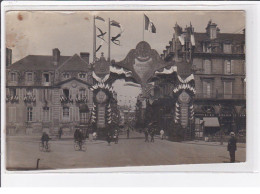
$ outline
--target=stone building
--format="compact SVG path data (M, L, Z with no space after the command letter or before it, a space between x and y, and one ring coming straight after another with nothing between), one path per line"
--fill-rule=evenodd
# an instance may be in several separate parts
M188 71L192 71L194 75L196 92L194 99L195 127L196 135L201 136L217 132L220 128L227 134L231 131L245 131L246 127L246 85L245 46L245 29L241 34L229 33L222 33L215 23L209 21L206 27L206 31L201 33L195 32L191 24L183 30L177 23L174 28L175 32L171 41L160 57L166 61L175 61L178 67L179 74L184 74ZM158 89L157 93L163 94L165 90L171 86L162 87L158 83L154 89ZM170 94L171 89L168 90Z
M61 56L59 49L55 48L51 56L35 55L29 55L18 61L12 64L11 50L7 48L6 87L6 124L7 122L6 130L7 134L28 133L26 134L39 133L43 131L47 131L54 135L61 127L64 133L71 133L77 125L88 123L93 102L93 95L90 89L93 82L91 66L89 62L89 53L80 53L80 56L76 54L72 56Z

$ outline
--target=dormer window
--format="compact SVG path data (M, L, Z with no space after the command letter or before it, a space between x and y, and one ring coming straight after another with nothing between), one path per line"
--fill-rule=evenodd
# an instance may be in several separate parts
M11 81L17 81L17 78L16 73L12 72L11 75Z
M232 52L231 48L231 44L229 43L225 43L223 46L223 52L226 53L231 53Z
M32 82L33 80L33 73L32 72L28 72L27 75L27 80L28 82Z
M63 76L64 79L68 79L70 77L69 73L64 73Z
M44 79L44 82L48 83L49 81L50 83L50 77L48 73L44 73L43 75Z
M79 76L79 78L84 79L86 78L86 74L84 73L80 73Z

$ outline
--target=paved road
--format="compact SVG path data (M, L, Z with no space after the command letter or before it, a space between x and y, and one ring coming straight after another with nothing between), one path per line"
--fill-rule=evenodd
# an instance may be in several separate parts
M105 141L87 141L87 148L86 152L80 151L74 151L74 144L72 139L68 139L51 141L51 152L40 152L38 146L39 142L39 138L25 137L7 137L7 169L35 169L37 159L40 158L40 169L51 169L72 168L103 167L136 166L187 164L212 163L218 163L229 162L229 156L226 150L226 145L220 146L219 144L198 142L172 142L156 138L154 143L145 143L143 135L136 132L130 132L130 139L126 139L124 135L120 135L119 144L112 143L109 147ZM246 153L245 148L245 144L239 144L236 156L237 163L245 161Z

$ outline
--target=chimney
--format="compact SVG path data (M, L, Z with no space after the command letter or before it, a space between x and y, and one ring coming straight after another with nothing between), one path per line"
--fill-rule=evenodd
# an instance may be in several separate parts
M212 23L211 19L208 23L207 28L206 26L206 31L207 33L210 37L210 39L214 39L217 38L217 30L218 32L221 31L217 28L217 24L213 23Z
M85 62L87 62L88 65L89 63L89 58L90 54L87 52L82 52L81 51L80 56Z
M60 58L60 52L58 48L54 48L56 49L53 49L53 62L54 66L58 65Z
M6 48L6 66L8 66L12 64L12 49Z

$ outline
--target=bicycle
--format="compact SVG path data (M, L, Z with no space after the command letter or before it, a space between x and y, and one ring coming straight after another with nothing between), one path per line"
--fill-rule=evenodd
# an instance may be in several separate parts
M81 141L75 140L74 143L74 147L75 151L86 151L86 142L85 141Z
M51 148L50 143L46 142L44 143L40 142L39 144L39 148L42 153L42 151L45 152L50 152L50 146Z

